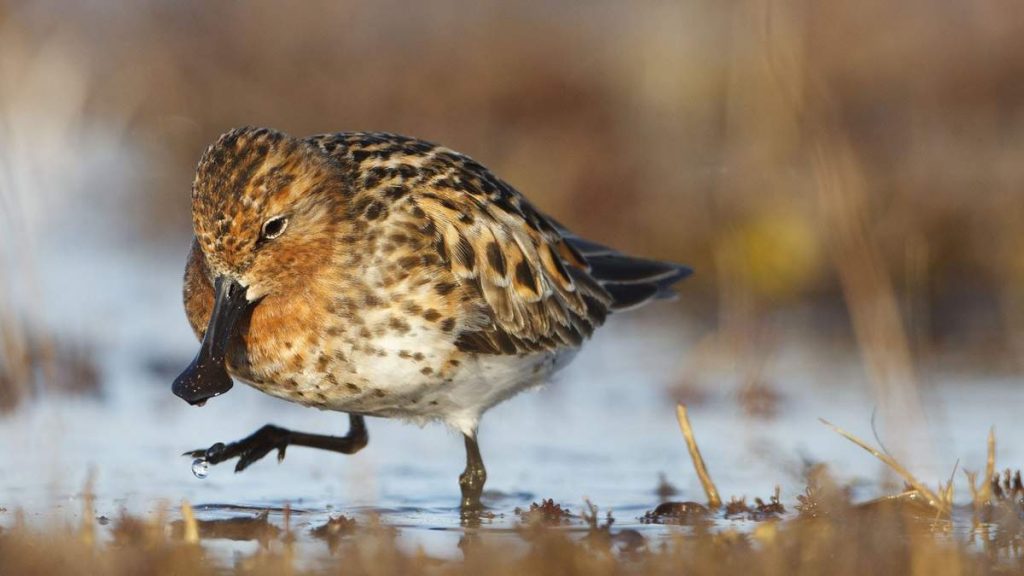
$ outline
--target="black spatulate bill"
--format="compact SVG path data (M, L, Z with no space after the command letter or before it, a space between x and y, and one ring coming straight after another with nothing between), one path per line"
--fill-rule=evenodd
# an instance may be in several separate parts
M192 405L202 406L208 399L222 394L231 389L233 383L226 367L226 351L239 319L252 304L248 301L245 288L229 277L220 276L215 280L215 305L199 351L192 363L176 378L172 386L172 392Z

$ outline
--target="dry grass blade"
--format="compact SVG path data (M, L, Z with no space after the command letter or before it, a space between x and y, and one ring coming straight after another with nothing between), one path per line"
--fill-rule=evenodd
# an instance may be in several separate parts
M184 526L183 540L187 543L192 544L199 544L199 531L197 522L192 508L188 501L182 501L181 510Z
M821 422L836 432L870 453L888 466L900 476L922 496L927 500L929 505L935 508L942 513L949 513L951 503L941 498L928 488L900 463L890 456L879 451L852 434L824 419L818 418Z
M95 503L95 470L90 470L83 490L82 499L82 517L79 535L83 543L88 546L94 545L96 541L96 531L94 523Z
M677 417L696 471L707 497L709 508L716 509L721 506L721 500L717 489L709 475L706 466L696 442L688 417L686 406L683 404L677 404Z
M988 437L988 451L986 467L986 473L980 488L979 497L979 501L983 503L991 501L992 496L991 481L995 474L995 459L996 443L994 427L991 427Z

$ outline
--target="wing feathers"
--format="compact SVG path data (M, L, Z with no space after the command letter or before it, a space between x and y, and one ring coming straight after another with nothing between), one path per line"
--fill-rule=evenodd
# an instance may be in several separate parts
M543 218L524 202L512 211L498 211L494 204L486 204L468 195L441 199L431 194L416 199L416 205L434 224L438 237L435 246L445 252L440 256L460 281L474 283L478 289L486 313L491 319L491 324L460 335L459 344L463 349L492 353L517 353L579 345L603 321L612 298L586 271L587 263L577 249L567 244L551 226L544 230L532 224Z
M683 267L651 260L631 258L601 244L580 238L539 212L507 184L495 178L481 166L460 155L446 151L432 155L441 164L432 167L438 179L455 184L440 188L425 184L404 198L408 218L418 222L423 231L432 235L441 262L461 285L472 288L464 299L477 321L463 325L457 337L457 345L464 350L497 354L524 353L578 345L603 323L609 311L629 308L668 293L670 285L690 272Z

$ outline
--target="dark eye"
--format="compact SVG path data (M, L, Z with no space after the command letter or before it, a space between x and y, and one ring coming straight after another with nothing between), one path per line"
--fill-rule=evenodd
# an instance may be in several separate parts
M285 216L279 216L268 219L262 226L262 237L265 239L274 239L281 235L286 229L288 222L288 218Z

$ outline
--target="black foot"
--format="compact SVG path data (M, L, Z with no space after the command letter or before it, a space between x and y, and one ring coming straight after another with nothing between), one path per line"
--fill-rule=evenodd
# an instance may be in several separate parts
M236 473L244 470L252 464L266 456L271 451L276 449L278 462L284 459L287 446L290 442L291 431L269 424L264 426L246 438L226 445L218 442L206 449L199 449L186 452L182 455L197 458L204 458L209 464L217 464L233 458L239 458L234 469Z
M363 415L349 415L350 425L348 435L340 437L296 432L268 424L244 439L228 444L218 443L208 448L189 451L183 455L204 459L210 464L216 464L236 457L239 459L235 467L235 472L240 472L272 451L276 449L279 463L284 459L286 449L290 444L347 454L354 454L367 445L369 438Z

